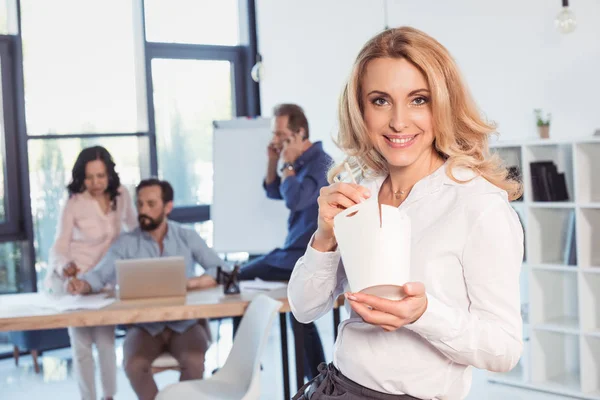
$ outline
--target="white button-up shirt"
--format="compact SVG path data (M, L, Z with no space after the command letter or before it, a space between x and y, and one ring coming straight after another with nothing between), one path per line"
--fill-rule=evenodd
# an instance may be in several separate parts
M422 399L463 399L470 391L472 367L496 371L508 371L516 365L522 353L522 321L520 313L519 277L523 254L523 230L517 215L509 204L506 192L479 176L467 183L458 183L448 177L445 164L432 174L418 182L400 207L410 217L412 230L410 280L424 282L428 299L428 309L416 322L392 332L364 322L356 313L340 324L334 352L334 365L348 378L372 390L392 394L407 394ZM307 323L316 320L332 309L334 299L349 288L339 251L322 253L309 246L304 256L297 262L288 287L288 298L294 315L300 322ZM378 195L385 176L362 182L374 196ZM469 169L454 168L454 176L462 182L475 176Z

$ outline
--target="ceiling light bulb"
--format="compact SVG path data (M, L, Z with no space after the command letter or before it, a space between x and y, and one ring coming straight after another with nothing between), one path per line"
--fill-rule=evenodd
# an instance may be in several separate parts
M562 10L557 16L555 20L555 24L557 28L561 33L566 34L573 32L577 26L577 22L574 14L568 6L563 6Z

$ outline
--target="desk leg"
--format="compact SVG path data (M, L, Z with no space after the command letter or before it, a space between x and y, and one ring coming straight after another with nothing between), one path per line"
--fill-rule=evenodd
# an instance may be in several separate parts
M302 324L295 319L292 314L291 318L292 322L292 328L294 333L295 347L296 374L297 390L299 390L304 384L304 335L303 328Z
M284 399L287 400L291 398L290 391L290 384L289 367L288 352L287 329L287 313L279 313L280 323L281 350L282 354L282 371L284 390Z
M340 322L340 308L338 307L333 309L333 322L334 328L333 326L334 338L334 343L337 339L338 333L338 329Z

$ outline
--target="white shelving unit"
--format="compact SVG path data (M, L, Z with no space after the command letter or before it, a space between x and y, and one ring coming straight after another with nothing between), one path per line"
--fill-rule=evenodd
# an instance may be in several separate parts
M542 140L498 142L491 145L493 151L498 153L508 166L517 166L522 174L524 189L523 199L512 203L525 228L525 256L521 279L521 293L524 324L524 351L517 367L505 374L490 374L491 381L585 399L600 400L600 137L570 140ZM570 200L563 202L534 202L531 181L530 162L553 161L564 175ZM569 228L574 218L577 265L565 265L565 253Z

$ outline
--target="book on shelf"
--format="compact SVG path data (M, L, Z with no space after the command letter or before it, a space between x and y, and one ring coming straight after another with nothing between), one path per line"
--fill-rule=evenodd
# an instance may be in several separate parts
M575 210L570 210L567 222L567 225L565 233L565 240L563 256L563 265L577 265L576 238L575 214Z
M531 179L531 183L533 195L533 201L540 202L569 201L569 197L566 185L565 173L558 173L557 167L553 161L538 161L530 163Z

